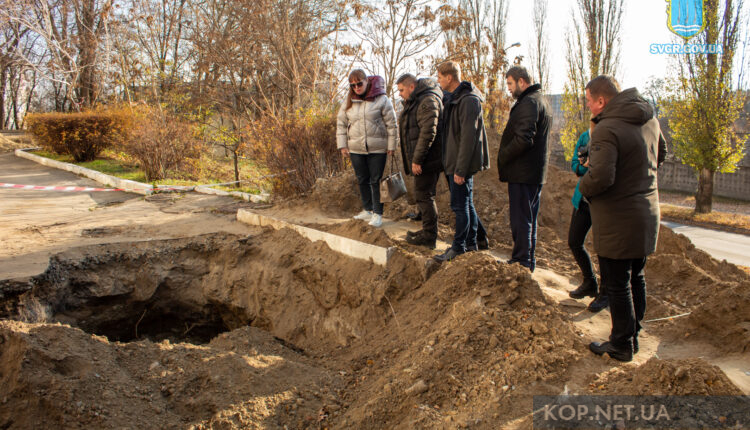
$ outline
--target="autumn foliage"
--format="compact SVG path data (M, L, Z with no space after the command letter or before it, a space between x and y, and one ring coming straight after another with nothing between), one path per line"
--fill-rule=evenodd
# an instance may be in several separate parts
M315 113L311 111L302 111L283 119L267 116L251 124L251 151L256 159L263 163L272 174L271 180L275 192L287 196L307 193L311 190L317 178L330 176L344 169L344 162L336 146L336 119L334 113Z
M71 155L78 162L94 160L101 151L109 147L123 143L127 139L133 120L131 113L124 109L99 111L89 111L77 113L51 113L29 114L26 119L28 129L39 143L44 148L59 154Z

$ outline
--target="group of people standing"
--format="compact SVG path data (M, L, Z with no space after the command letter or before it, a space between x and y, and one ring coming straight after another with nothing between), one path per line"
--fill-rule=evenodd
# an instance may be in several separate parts
M645 309L645 286L644 269L647 255L654 252L659 222L658 193L656 186L656 170L667 152L652 107L633 89L621 92L617 81L609 76L598 76L586 86L586 98L592 114L592 128L580 137L572 165L574 172L581 177L574 194L569 244L583 275L583 283L569 294L574 298L597 297L588 308L594 312L610 306L613 326L609 342L591 344L590 349L597 354L607 353L618 360L629 361L638 349L637 337ZM405 174L414 176L414 195L422 220L422 230L407 233L407 243L436 248L438 216L435 200L437 183L444 176L450 188L450 206L455 215L455 232L451 246L433 258L439 262L450 261L464 253L489 248L489 239L475 208L473 198L474 174L489 168L489 150L483 115L483 95L472 83L461 80L461 68L456 62L448 61L437 66L437 79L402 75L396 82L404 107L398 118L383 86L383 79L355 69L349 76L349 93L338 114L337 143L343 155L351 158L359 186L363 210L354 217L379 228L382 224L383 205L380 201L380 182L389 156L400 146ZM499 180L508 184L510 226L514 245L509 264L519 264L534 272L538 217L549 157L548 140L552 119L540 85L534 83L525 67L513 66L505 74L507 88L515 100L502 136L497 158ZM592 225L602 280L599 289L591 259L584 246L585 239Z

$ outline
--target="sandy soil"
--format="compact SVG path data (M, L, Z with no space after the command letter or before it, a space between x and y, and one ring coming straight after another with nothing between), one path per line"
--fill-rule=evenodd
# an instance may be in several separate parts
M123 428L531 428L532 395L568 393L669 394L750 394L750 275L733 265L715 261L684 238L665 229L647 269L650 295L640 352L629 365L589 353L588 341L605 339L611 327L607 310L595 315L585 310L586 301L567 298L578 281L565 241L573 179L557 171L545 189L540 234L540 267L533 275L519 266L495 262L508 254L507 197L490 171L478 178L477 204L492 239L492 251L468 254L436 268L428 257L437 252L404 245L404 234L419 225L398 219L410 209L403 203L388 205L382 231L349 219L359 208L351 176L319 181L309 200L282 203L261 212L397 250L385 268L339 255L321 243L312 243L289 231L264 230L242 225L232 219L240 204L230 199L194 195L141 198L125 194L81 195L0 191L4 224L0 228L0 314L0 427ZM88 181L22 163L0 173L0 181L75 184ZM440 239L450 240L452 221L442 195ZM15 165L15 160L0 154L0 163Z

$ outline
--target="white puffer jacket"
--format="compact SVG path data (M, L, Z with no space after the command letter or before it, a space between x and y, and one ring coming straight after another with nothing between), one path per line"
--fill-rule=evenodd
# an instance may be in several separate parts
M384 153L388 150L396 150L399 137L395 112L389 97L385 95L380 95L372 101L366 101L353 99L351 108L346 111L346 99L342 104L337 117L337 145L338 149L348 148L351 153L359 154L378 153Z

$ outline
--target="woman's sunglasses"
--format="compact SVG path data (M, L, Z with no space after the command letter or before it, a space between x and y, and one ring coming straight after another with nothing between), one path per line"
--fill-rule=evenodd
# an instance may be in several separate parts
M351 83L350 86L353 89L360 87L364 85L364 81L360 81L356 83Z

